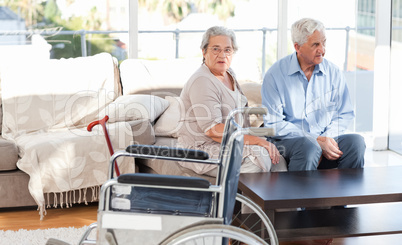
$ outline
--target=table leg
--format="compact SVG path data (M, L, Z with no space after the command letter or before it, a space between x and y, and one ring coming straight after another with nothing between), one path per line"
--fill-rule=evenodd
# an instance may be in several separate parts
M275 227L275 209L267 209L269 210L265 210L265 212L270 220L273 226L274 225Z

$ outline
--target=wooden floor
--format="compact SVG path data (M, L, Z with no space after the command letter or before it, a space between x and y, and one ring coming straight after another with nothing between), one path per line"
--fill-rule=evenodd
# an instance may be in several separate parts
M75 205L69 208L53 208L47 209L47 214L42 221L35 207L19 209L0 209L0 230L13 230L15 231L21 229L32 230L65 227L73 227L78 228L92 224L97 221L97 203L93 204L85 205Z
M0 209L0 230L15 230L23 229L30 230L54 228L65 227L75 227L77 228L89 225L97 221L97 204L83 205L75 205L69 208L57 209L51 208L47 210L47 214L43 220L40 220L38 212L35 207L20 209ZM398 235L389 235L366 237L358 237L345 239L341 238L324 240L305 241L285 242L280 242L280 245L364 245L398 244L394 241L402 241L402 235L396 234Z

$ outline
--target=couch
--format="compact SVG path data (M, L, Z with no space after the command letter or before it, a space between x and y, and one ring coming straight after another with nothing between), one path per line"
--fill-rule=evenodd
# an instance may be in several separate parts
M81 202L96 201L100 185L105 181L109 155L104 136L100 127L95 127L93 132L86 131L86 126L92 121L100 119L105 115L109 115L108 128L115 150L124 149L127 144L154 144L174 147L177 141L177 129L181 115L178 97L182 87L189 77L201 64L201 58L151 61L151 60L128 59L119 64L110 54L102 53L95 56L56 60L46 60L39 62L28 61L11 65L0 71L1 79L0 130L0 208L31 206L39 205L42 213L47 206L67 206ZM135 158L135 164L129 159L125 159L118 163L123 166L123 172L136 171L163 174L177 174L189 176L199 176L192 171L182 167L176 162L152 159L144 160ZM258 65L233 63L232 67L239 70L238 79L244 92L248 98L250 106L257 106L261 104L260 90L261 86ZM262 124L262 118L251 118L254 127ZM207 176L200 176L213 182L214 178Z

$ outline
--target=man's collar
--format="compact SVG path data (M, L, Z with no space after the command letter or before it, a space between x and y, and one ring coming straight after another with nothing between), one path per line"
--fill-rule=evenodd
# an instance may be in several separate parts
M295 52L291 55L290 60L290 65L288 71L288 75L292 75L298 72L299 72L303 75L303 71L302 71L299 63L297 57L297 52ZM313 73L320 73L326 74L326 72L325 68L321 61L321 63L315 66Z
M297 57L297 53L295 52L291 55L290 60L290 65L288 71L288 75L293 75L293 74L298 72L302 73Z
M323 64L323 62L321 62L321 63L315 66L314 73L321 73L325 75L326 73L326 69Z

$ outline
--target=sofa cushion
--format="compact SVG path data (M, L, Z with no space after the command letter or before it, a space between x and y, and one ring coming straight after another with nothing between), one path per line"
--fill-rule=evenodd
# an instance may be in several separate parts
M139 95L125 95L118 97L115 101L111 103L100 112L100 116L109 115L109 122L116 122L129 121L143 119L148 119L152 122L164 112L169 105L169 102L166 100L157 96L149 95L137 94Z
M16 170L17 168L16 164L18 160L18 150L16 145L14 142L5 139L0 136L0 171L3 171Z

